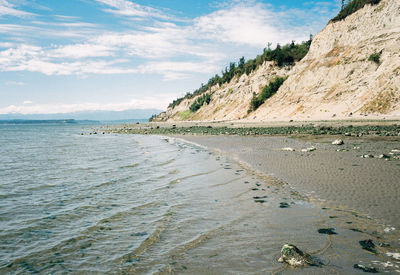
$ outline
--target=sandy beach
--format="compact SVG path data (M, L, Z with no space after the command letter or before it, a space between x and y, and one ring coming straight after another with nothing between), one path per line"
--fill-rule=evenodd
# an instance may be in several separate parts
M339 146L330 144L335 137L326 136L321 138L313 137L299 139L283 137L259 136L251 137L229 136L184 136L185 140L199 144L210 149L224 152L261 173L273 176L285 182L292 188L323 206L327 207L353 211L361 215L375 219L387 227L400 228L400 187L400 160L395 159L385 160L371 157L392 153L399 149L400 145L398 141L381 139L377 141L370 138L350 138L344 139L344 145ZM316 147L316 151L302 152L302 149ZM281 148L291 148L296 151L286 151ZM361 156L370 155L368 159Z

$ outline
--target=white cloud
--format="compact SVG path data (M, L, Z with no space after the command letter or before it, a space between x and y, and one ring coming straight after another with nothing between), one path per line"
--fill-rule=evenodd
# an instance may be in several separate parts
M4 84L8 86L11 85L20 86L24 86L25 84L24 82L12 81L6 81Z
M25 100L24 102L23 100L23 104L32 104L33 102L29 100Z
M54 17L58 20L63 20L61 21L69 20L67 21L73 20L71 21L77 20L80 18L76 16L57 15L54 15Z
M150 7L140 5L136 3L126 0L95 0L98 2L113 8L114 9L104 9L105 12L114 13L112 14L127 16L131 17L148 18L153 18L151 17L162 19L168 19L169 17L158 10Z
M292 40L300 40L307 37L307 29L301 27L296 29L292 24L286 24L285 19L294 12L290 9L285 13L271 10L270 7L260 3L251 2L249 3L240 3L233 5L229 5L227 8L218 10L212 13L195 19L193 28L195 33L199 33L206 38L227 43L246 45L262 48L266 46L269 41L274 44L279 43L286 43Z
M7 15L18 17L34 16L33 15L35 14L16 9L14 5L5 0L0 0L0 16Z
M102 57L111 56L114 54L112 53L113 49L105 45L87 44L72 44L74 45L69 45L57 47L56 49L52 50L48 53L48 56L58 58L68 58L79 59L89 57Z
M139 66L138 70L142 73L157 73L163 75L166 80L174 80L186 78L194 73L207 73L213 71L217 69L216 65L212 63L183 62L153 62L143 65Z
M10 48L14 46L16 45L14 43L6 42L0 42L0 48Z
M301 41L307 39L310 32L310 25L296 25L291 18L304 18L311 15L311 7L309 13L299 10L273 11L270 6L253 1L233 1L214 12L194 19L184 24L154 21L149 25L135 29L117 31L99 32L99 26L86 22L48 23L49 28L6 24L0 24L0 33L19 33L23 36L37 36L38 32L43 37L51 36L74 37L77 42L63 45L51 45L39 47L27 44L13 45L8 49L0 51L0 71L23 71L40 72L47 75L74 75L97 74L154 73L163 75L167 80L184 78L197 73L213 73L235 53L237 58L246 52L257 53L269 43L286 43L292 40ZM160 11L125 0L95 0L114 9L113 12L138 17L156 17L162 13ZM326 8L328 4L319 2L313 6ZM35 21L36 26L44 26L47 22Z

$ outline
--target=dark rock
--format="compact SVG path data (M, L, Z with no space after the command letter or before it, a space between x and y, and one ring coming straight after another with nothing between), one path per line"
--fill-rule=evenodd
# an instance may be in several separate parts
M278 261L283 262L295 267L298 267L310 265L312 266L319 265L318 263L314 261L310 255L304 252L299 249L294 245L290 244L286 244L282 247L281 252L281 256Z
M382 242L378 244L380 247L390 247L390 244L384 243Z
M255 199L254 202L259 203L264 203L267 201L263 199Z
M370 267L372 268L359 264L354 264L354 266L352 266L356 269L359 269L365 271L363 272L372 273L379 273L379 271L374 267Z
M325 228L321 229L318 229L318 233L323 234L331 235L335 235L338 234L334 231L335 229L333 228Z
M282 208L288 208L291 206L289 204L285 202L281 202L279 207Z
M263 199L267 198L267 196L254 196L253 199Z
M134 233L131 235L136 236L145 236L149 234L146 232L137 232L139 233Z
M375 254L377 253L375 244L373 242L371 239L367 239L369 240L365 240L359 241L360 246L361 244L362 249L369 251Z

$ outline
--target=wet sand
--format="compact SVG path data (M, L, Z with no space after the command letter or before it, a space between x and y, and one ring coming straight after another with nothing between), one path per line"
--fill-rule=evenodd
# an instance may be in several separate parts
M388 154L395 149L400 149L400 144L397 140L383 139L374 140L370 138L350 138L344 139L345 144L340 146L330 144L336 137L310 137L301 139L295 138L263 136L248 137L231 136L182 136L185 140L199 144L210 149L224 152L261 173L273 176L287 183L292 188L324 207L349 211L376 220L381 226L381 230L392 230L392 226L397 231L400 227L400 160L396 159L361 158L362 155L373 155ZM301 149L308 148L314 146L317 150L310 152L302 152ZM296 151L282 151L286 147L291 147Z

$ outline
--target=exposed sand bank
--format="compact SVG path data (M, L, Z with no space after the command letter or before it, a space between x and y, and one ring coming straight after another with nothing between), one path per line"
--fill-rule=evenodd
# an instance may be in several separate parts
M397 140L382 139L378 141L367 138L352 138L344 139L345 145L339 146L330 144L334 137L299 139L280 137L257 136L253 137L227 136L184 136L184 139L207 147L211 149L223 151L263 173L271 175L283 180L296 190L320 202L325 206L357 211L357 213L371 217L389 226L400 227L400 160L393 159L389 160L373 158L361 158L362 155L373 155L388 154L394 149L400 149L400 144ZM311 152L301 152L301 149L312 147L318 148ZM281 150L287 146L297 150L293 152Z

